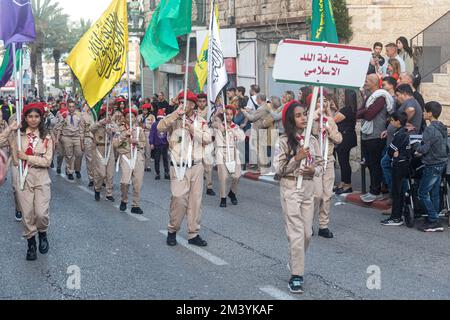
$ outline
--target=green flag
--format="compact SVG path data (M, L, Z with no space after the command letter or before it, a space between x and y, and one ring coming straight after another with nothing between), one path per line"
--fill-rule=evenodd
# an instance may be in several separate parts
M179 53L179 49L177 37L191 32L192 0L162 0L154 12L152 18L140 47L140 52L150 69L154 70L174 57Z
M91 108L91 113L93 117L94 121L98 121L99 116L100 112L100 110L103 104L103 100L101 99L95 106Z
M331 0L313 0L312 4L312 8L311 41L325 41L331 43L338 43L338 38L336 29L336 25L333 12Z

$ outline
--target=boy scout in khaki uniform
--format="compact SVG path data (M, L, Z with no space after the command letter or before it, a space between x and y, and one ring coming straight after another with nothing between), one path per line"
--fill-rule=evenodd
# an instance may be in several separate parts
M81 178L80 168L74 168L76 158L82 157L84 146L83 147L84 133L84 122L79 112L76 112L74 102L68 102L68 113L66 117L61 119L61 121L58 125L58 134L57 139L61 138L64 150L66 165L66 173L69 180L74 180L73 174L76 170L77 179Z
M338 129L336 124L331 116L324 110L327 115L324 114L323 119L323 129L322 136L324 141L323 144L323 151L325 154L325 139L328 139L328 151L327 155L323 154L322 157L327 159L323 175L314 178L315 186L315 195L314 204L315 216L319 215L319 230L318 235L327 238L333 238L333 234L328 228L331 209L331 200L333 193L333 189L335 178L335 170L334 166L335 162L334 153L334 145L342 143L342 136ZM313 134L317 137L319 137L320 127L320 103L317 103L317 121L314 122Z
M113 138L118 128L111 120L110 118L105 118L106 112L106 106L102 106L99 113L99 121L94 123L89 127L93 135L93 154L94 176L94 182L95 200L100 201L100 193L104 183L106 187L106 199L113 202L116 200L113 197L113 182L115 166L115 156L113 148Z
M204 146L212 142L211 133L205 120L196 114L194 108L196 107L197 99L196 95L188 90L187 97L186 107L183 111L184 92L181 92L178 97L180 104L178 109L168 116L160 121L157 127L159 131L168 133L169 147L171 158L171 189L172 195L169 215L170 219L168 227L167 245L172 246L177 245L176 234L179 230L183 219L186 214L187 218L188 232L188 243L199 246L206 246L208 243L199 236L201 217L201 205L203 189L203 162ZM186 170L184 176L181 174L177 177L177 171L180 172L183 168L183 164ZM186 113L186 124L183 129L183 114ZM184 160L181 164L181 156ZM183 144L184 150L181 149Z
M298 102L294 101L284 106L282 120L286 133L280 137L277 148L275 160L276 176L280 181L280 196L282 209L285 220L285 225L289 246L289 266L291 273L289 284L290 291L294 293L303 293L303 280L305 265L305 256L312 234L312 227L314 212L314 184L313 177L322 175L323 163L319 146L317 141L312 135L309 149L303 148L305 140L304 136L307 124L306 111ZM297 187L297 180L299 176L304 176L300 191ZM292 150L291 144L296 141L296 150ZM300 167L302 159L306 163L304 168Z
M65 156L64 151L64 146L62 142L62 136L58 137L59 127L62 122L63 122L65 117L67 117L68 111L67 107L65 102L61 102L59 110L57 111L56 118L56 123L52 131L54 131L53 132L52 136L55 137L54 143L55 145L55 149L57 156L57 164L56 166L57 170L57 174L61 174L61 170L63 161Z
M92 187L94 184L94 171L93 154L94 148L93 139L93 135L90 129L91 126L94 122L90 107L85 103L84 109L82 115L84 126L84 137L83 142L84 150L84 154L86 161L86 165L89 181L89 187ZM82 157L76 159L76 163L75 168L81 168Z
M145 149L145 171L147 172L151 172L151 148L149 142L149 137L152 125L155 121L156 120L153 114L150 113L151 105L152 104L144 104L142 107L142 112L143 112L138 118L139 125L140 125L144 132L147 142Z
M214 155L214 142L212 141L211 143L205 146L204 151L203 161L204 171L204 176L206 181L206 185L207 189L206 194L211 196L215 196L216 194L213 189L212 176L213 171ZM197 95L198 102L197 103L197 114L207 122L208 111L207 102L207 94L201 93ZM213 130L211 130L211 134L213 135Z
M121 171L121 180L120 182L122 198L119 210L124 211L127 209L129 184L133 183L133 193L131 213L140 214L144 214L140 206L140 194L142 186L144 171L144 157L145 147L147 140L141 127L137 125L137 118L138 112L136 108L130 109L128 108L124 110L124 120L119 130L120 134L113 142L119 156L118 161ZM133 127L129 128L129 113L132 112L132 119Z
M237 143L245 141L245 133L236 125L231 121L236 113L236 108L232 105L227 105L225 108L225 112L227 127L227 132L225 129L223 120L223 112L219 115L214 123L215 137L216 162L217 164L221 198L220 207L226 207L226 196L230 197L232 204L236 206L238 202L236 197L238 184L241 174L241 165ZM229 162L234 162L234 172L229 172L226 163ZM227 195L227 181L229 176L231 176L231 188ZM228 147L227 144L227 137L228 139Z
M17 198L23 214L23 220L24 229L23 236L28 242L27 260L37 260L35 235L39 234L39 250L41 254L47 253L49 248L47 237L47 232L49 224L49 205L51 197L51 182L48 171L53 157L53 143L50 133L42 139L40 129L34 130L29 127L21 132L21 140L22 150L18 150L17 139L10 139L13 163L13 171L15 171L15 176L19 177L19 159L22 159L24 183L21 187L17 180L12 182L16 184ZM44 103L34 103L24 107L23 112L25 119L29 113L35 112L40 115L40 120L44 122ZM0 134L0 145L4 143L5 135L8 140L6 134L2 137ZM11 128L17 131L17 125Z

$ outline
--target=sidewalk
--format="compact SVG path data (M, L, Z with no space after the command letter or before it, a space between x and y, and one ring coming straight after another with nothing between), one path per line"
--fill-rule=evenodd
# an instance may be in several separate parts
M380 210L385 210L391 207L389 204L387 199L376 201L370 204L364 203L360 198L361 192L356 190L361 190L361 172L357 171L352 174L352 185L354 192L345 196L340 197L345 201L356 205L375 209ZM273 175L261 175L253 171L243 171L242 175L244 178L265 183L269 183L274 185L278 185L278 181L275 181ZM336 183L339 183L340 179L340 171L338 168L336 171ZM367 189L370 182L370 177L367 169L366 171L366 177Z

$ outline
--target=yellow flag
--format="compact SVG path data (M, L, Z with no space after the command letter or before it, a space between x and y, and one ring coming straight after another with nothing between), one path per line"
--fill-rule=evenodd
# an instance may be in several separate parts
M84 97L91 108L107 94L120 80L125 71L128 51L128 24L126 0L114 0L103 14L83 36L71 52L66 61L80 82L83 92Z
M205 38L194 69L194 73L196 77L199 91L203 91L204 86L207 80L208 74L207 70L208 64L208 55L209 35L209 31ZM219 18L218 20L219 14L218 7L219 6L215 5L215 15L218 26L219 24Z
M194 73L196 77L199 91L203 91L204 86L207 80L208 75L207 72L207 68L208 64L207 59L208 51L209 35L207 35L204 40L199 56L198 56L196 64L194 68Z

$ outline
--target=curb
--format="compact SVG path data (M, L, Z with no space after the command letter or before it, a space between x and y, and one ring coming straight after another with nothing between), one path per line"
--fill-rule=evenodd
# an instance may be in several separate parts
M363 207L375 209L383 211L391 208L391 206L387 200L379 200L369 204L364 202L360 199L361 193L359 192L355 192L353 193L341 198L343 198L347 202L353 204ZM259 181L264 183L268 183L274 185L279 185L279 183L273 179L273 176L263 176L258 173L254 172L250 172L246 171L248 172L243 172L242 176L247 179L254 181Z

